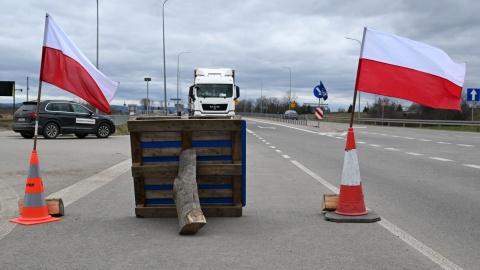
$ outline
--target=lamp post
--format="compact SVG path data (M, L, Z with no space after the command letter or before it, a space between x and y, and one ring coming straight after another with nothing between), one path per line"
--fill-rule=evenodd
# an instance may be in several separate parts
M150 101L149 98L149 91L148 82L152 80L150 79L152 78L144 78L144 82L145 80L147 83L147 116L149 112Z
M167 100L166 81L166 73L165 54L165 36L164 17L164 7L165 3L169 0L165 0L162 6L162 19L163 37L163 57L164 75L164 92L165 112L165 116L167 116Z
M358 118L360 118L361 107L360 102L361 98L360 100L360 92L358 92ZM360 45L361 48L362 44L359 40L353 38L345 37L347 39L357 41Z
M15 93L14 91L13 100L13 111L12 115L14 115L15 111ZM15 89L15 91L19 91L21 92L24 90L22 89Z
M263 92L262 81L259 79L255 79L259 81L260 81L261 85L261 98L260 96L261 100L261 109L260 107L261 111L261 115L263 112Z
M290 87L288 100L289 108L290 111L291 107L291 68L289 67L283 67L281 68L285 68L289 69L290 73Z
M181 52L178 54L177 63L177 93L176 104L177 114L179 110L178 108L179 100L180 100L179 95L179 80L180 76L179 67L179 63L180 55L186 53L191 53L189 52Z

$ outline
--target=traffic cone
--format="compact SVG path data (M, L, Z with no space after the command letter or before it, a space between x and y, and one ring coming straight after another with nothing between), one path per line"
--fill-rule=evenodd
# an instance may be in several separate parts
M29 174L27 179L24 199L23 203L23 207L20 218L12 219L9 221L12 222L24 225L34 225L43 223L59 221L61 218L55 218L48 214L48 210L45 197L42 179L40 175L40 171L38 158L37 151L33 150L31 155L30 164Z
M375 222L380 220L379 216L372 212L368 212L365 205L360 175L353 128L348 128L344 162L338 204L335 212L329 212L325 214L325 218L330 221L341 222L363 222L361 223L370 222Z

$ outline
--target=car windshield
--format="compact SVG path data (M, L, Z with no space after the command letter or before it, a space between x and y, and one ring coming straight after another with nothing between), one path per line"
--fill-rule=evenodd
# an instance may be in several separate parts
M207 97L218 97L223 98L232 97L233 95L233 86L230 84L199 84L201 85L197 85L197 96L206 98Z
M35 104L25 104L21 106L17 111L17 112L26 111L34 111L32 112L36 111L36 109L37 105Z

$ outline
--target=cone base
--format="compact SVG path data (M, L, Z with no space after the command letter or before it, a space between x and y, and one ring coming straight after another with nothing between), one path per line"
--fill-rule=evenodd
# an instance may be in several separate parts
M371 223L376 222L381 220L380 216L379 216L375 213L371 211L364 215L356 216L352 216L340 215L335 212L331 211L333 212L329 212L325 213L325 220L340 223Z
M55 222L60 220L60 218L56 218L49 215L41 218L24 218L20 217L15 219L8 220L11 222L23 225L35 225L44 223Z

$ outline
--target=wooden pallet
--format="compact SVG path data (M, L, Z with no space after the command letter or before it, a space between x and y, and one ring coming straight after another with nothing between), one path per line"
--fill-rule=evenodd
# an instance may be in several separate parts
M237 217L242 215L242 208L246 203L245 189L246 185L245 176L246 169L245 156L246 143L245 139L246 125L244 120L236 119L184 119L168 117L159 118L136 118L128 121L128 127L130 134L132 162L132 175L134 180L135 202L136 206L135 211L137 217L176 217L177 214L173 197L173 182L178 173L179 154L183 149L195 148L197 152L197 183L201 207L205 216L220 216Z

